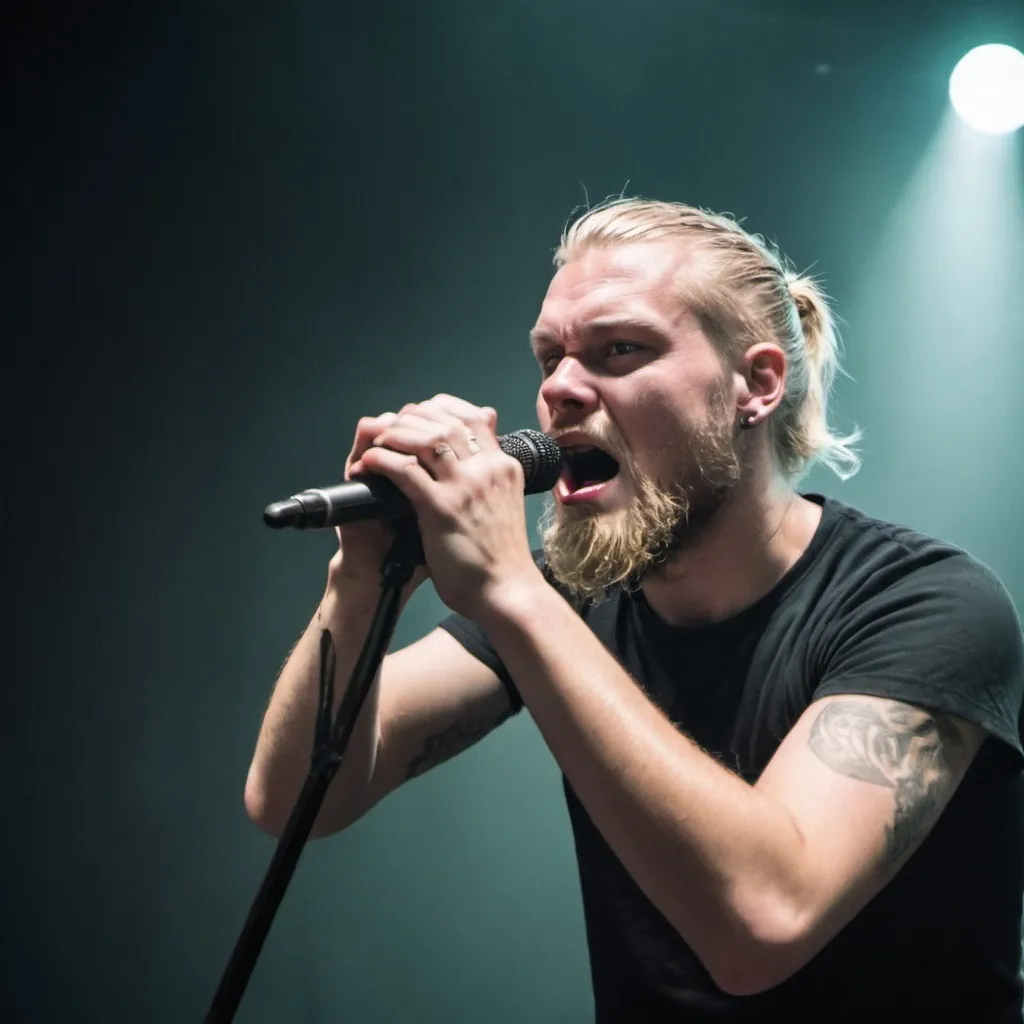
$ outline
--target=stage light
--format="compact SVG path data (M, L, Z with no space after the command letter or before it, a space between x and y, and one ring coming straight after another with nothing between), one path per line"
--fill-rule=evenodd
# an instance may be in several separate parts
M988 44L971 49L958 63L951 74L949 89L950 100L958 115L971 127L986 134L1003 134L1011 132L1024 125L1024 54L1010 46L1002 44Z

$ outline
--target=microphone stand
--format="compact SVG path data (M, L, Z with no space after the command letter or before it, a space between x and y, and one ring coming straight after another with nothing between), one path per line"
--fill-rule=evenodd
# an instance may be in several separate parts
M385 654L397 621L402 588L410 580L417 566L424 563L421 540L414 516L393 523L397 536L381 567L382 589L375 614L332 727L331 716L333 701L334 649L329 631L321 632L319 702L310 770L282 835L205 1018L205 1024L224 1024L233 1020L278 907L284 895L330 783L342 763L357 718Z

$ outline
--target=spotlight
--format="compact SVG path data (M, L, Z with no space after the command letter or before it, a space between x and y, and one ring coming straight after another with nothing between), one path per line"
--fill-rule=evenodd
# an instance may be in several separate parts
M968 125L981 132L994 135L1012 132L1024 125L1024 54L1010 46L1002 44L987 44L972 49L958 62L951 75L949 87L950 100L957 113Z

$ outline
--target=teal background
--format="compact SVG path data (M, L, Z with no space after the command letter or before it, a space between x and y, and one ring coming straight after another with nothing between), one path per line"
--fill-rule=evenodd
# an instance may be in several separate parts
M526 347L562 224L578 204L623 190L732 212L824 279L842 317L848 375L837 384L836 425L865 429L863 472L846 484L815 470L805 486L962 544L998 571L1020 608L1024 595L1020 384L1024 371L1024 163L1020 140L979 140L948 120L945 87L950 69L971 44L998 40L1024 45L1020 4L636 0L629 6L556 0L485 4L462 0L367 4L297 1L21 9L3 43L8 144L5 404L8 492L4 506L11 659L3 688L2 979L5 1022L201 1020L274 847L245 817L241 792L258 727L278 667L318 603L332 546L329 534L271 534L259 520L267 501L338 478L357 418L444 390L499 409L501 431L533 425L537 374ZM240 1022L586 1021L592 1012L578 885L557 768L525 714L463 756L405 787L348 832L307 848L237 1018ZM445 611L425 589L401 619L396 645L424 634Z

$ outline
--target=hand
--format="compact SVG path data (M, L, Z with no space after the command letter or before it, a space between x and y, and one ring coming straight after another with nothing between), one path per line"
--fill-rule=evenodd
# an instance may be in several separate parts
M449 608L475 619L497 595L498 588L524 579L544 582L530 552L525 519L524 472L518 461L502 452L495 435L497 417L494 409L478 407L451 395L438 395L426 402L405 406L395 418L388 420L352 468L388 477L407 496L416 512L427 565L439 597Z
M339 550L331 564L331 577L334 582L344 586L379 588L383 562L395 539L395 533L389 522L372 520L347 524L335 528L339 543ZM395 413L388 412L375 417L363 417L358 422L352 447L345 463L344 479L347 481L358 475L373 471L364 468L360 460L382 431L399 419ZM403 590L403 599L407 599L427 576L427 567L419 566Z

